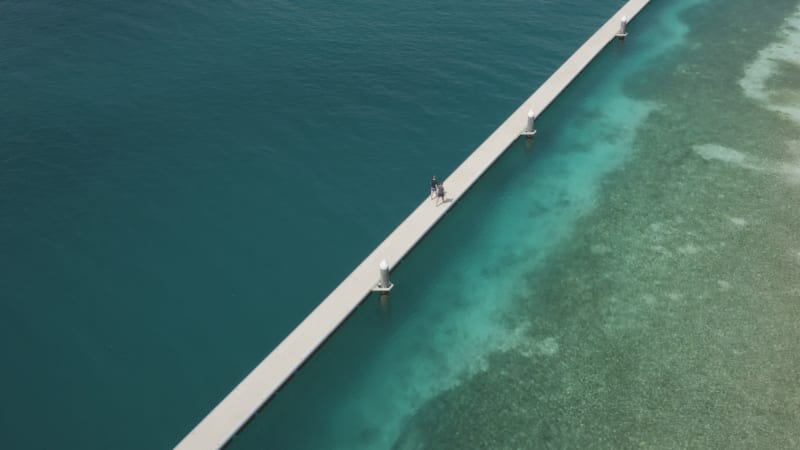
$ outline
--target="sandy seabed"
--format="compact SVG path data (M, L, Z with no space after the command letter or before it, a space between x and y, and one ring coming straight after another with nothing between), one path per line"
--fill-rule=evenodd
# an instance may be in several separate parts
M507 321L515 342L490 355L488 367L430 401L412 417L396 449L492 448L797 448L800 444L800 359L795 348L800 339L800 207L800 62L797 51L800 34L798 1L773 1L768 11L756 0L706 1L682 14L692 37L630 82L630 95L659 105L637 132L634 157L604 180L599 207L581 220L569 239L549 260L546 269L529 272Z

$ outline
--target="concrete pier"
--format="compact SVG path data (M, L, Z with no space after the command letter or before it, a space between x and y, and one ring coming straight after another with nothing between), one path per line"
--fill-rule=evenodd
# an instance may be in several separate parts
M180 450L216 449L225 445L334 331L371 292L377 281L377 269L383 259L397 265L406 255L519 136L527 121L530 110L537 118L616 35L619 30L621 16L626 16L629 22L648 4L650 0L630 0L593 35L455 170L443 183L447 188L447 202L437 205L426 196L423 202L338 286L175 447Z

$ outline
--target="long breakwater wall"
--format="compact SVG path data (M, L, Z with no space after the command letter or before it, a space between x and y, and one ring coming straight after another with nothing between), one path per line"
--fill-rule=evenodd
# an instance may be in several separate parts
M611 41L616 38L622 17L632 20L651 0L630 0L610 19L602 26L471 154L443 183L447 188L448 202L437 205L427 198L257 366L176 446L180 450L215 449L225 446L251 419L259 410L346 319L370 293L378 280L380 262L385 259L391 268L403 259L406 255L512 144L526 127L530 110L537 118L605 47Z

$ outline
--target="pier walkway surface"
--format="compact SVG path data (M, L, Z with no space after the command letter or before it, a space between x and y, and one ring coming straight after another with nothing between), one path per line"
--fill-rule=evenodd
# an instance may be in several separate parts
M594 34L552 75L444 181L447 202L438 205L427 198L344 280L176 446L178 450L215 449L225 446L250 419L355 309L368 296L378 280L380 262L385 259L391 268L401 260L520 135L526 125L528 111L533 111L537 118L555 98L565 89L615 36L619 29L621 17L625 16L630 20L648 4L650 0L630 0Z

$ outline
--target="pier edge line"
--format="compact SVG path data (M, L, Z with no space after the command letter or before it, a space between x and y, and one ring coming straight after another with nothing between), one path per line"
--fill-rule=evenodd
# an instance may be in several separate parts
M375 270L384 260L393 261L395 265L411 250L494 162L520 135L521 124L527 122L529 111L537 118L605 47L620 34L627 33L625 27L651 0L629 0L577 50L443 182L452 194L448 202L434 206L427 198L361 263L263 360L176 445L177 450L218 449L227 445L232 439L344 321L369 294L376 285Z

